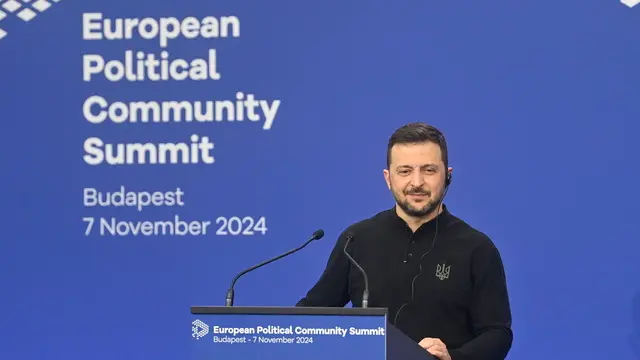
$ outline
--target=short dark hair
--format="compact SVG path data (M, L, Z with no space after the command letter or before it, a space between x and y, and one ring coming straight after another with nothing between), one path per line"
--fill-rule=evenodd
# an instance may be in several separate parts
M420 122L414 122L405 125L397 129L391 136L388 143L387 156L387 168L389 168L391 163L391 151L394 145L399 144L415 144L427 142L431 142L437 144L440 148L443 162L445 165L445 172L448 167L448 152L446 140L442 132L433 126Z

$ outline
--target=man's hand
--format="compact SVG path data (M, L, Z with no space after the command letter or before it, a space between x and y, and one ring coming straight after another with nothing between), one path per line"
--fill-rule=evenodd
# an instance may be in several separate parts
M436 357L440 360L451 360L449 353L446 346L440 339L434 338L423 338L419 343L420 346L425 349L431 354Z

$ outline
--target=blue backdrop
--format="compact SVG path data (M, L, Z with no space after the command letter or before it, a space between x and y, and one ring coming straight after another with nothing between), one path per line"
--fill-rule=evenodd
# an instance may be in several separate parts
M455 178L446 200L452 212L491 236L504 257L513 309L515 340L509 359L640 359L640 247L637 242L638 156L640 57L640 6L631 8L613 0L517 1L228 1L74 0L19 2L0 0L0 97L2 182L2 234L0 242L0 359L177 359L190 335L189 305L223 305L229 281L238 270L301 244L318 227L328 235L303 251L241 279L236 290L236 305L293 305L317 279L338 234L348 225L393 205L382 175L388 136L401 124L422 120L441 128L448 138ZM117 70L138 71L144 68L120 66L128 50L170 59L201 60L204 71L193 75L220 74L220 79L117 80ZM214 144L200 149L214 158L214 163L149 164L136 162L136 153L183 154L194 134ZM91 188L106 194L123 186L125 191L172 192L150 196L141 212L134 206L91 206ZM206 234L180 234L149 236L157 221L172 221L176 215L184 221L209 221ZM237 91L265 102L256 110L260 120L229 121L232 109L214 101L236 101ZM130 150L132 164L99 163L99 141ZM196 101L210 101L222 121L184 122ZM100 19L156 19L121 23L132 39L109 39ZM89 122L100 112L99 103L83 108L96 95L114 107L104 123ZM119 111L138 102L137 114L168 123L133 122ZM208 16L221 22L209 21L202 32L200 20ZM269 129L264 109L275 115ZM112 236L112 219L123 222ZM216 234L224 223L233 225L223 234ZM181 119L171 112L179 106Z

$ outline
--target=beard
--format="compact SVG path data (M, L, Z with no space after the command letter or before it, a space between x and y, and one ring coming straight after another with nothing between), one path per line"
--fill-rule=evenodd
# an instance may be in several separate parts
M443 193L441 195L431 198L432 192L422 188L416 188L402 192L405 196L403 200L397 191L393 190L392 192L398 206L408 215L414 217L424 217L436 212L442 198ZM427 195L429 198L422 206L418 207L411 204L406 197L413 194Z

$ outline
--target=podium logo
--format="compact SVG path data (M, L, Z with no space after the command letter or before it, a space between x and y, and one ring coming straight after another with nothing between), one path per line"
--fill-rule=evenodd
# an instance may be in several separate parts
M53 3L57 3L62 0L0 0L0 22L12 14L25 22L33 20L37 15L49 9ZM0 39L6 37L8 33L0 27Z
M192 335L195 339L199 339L207 335L209 331L209 326L203 322L199 320L194 320L192 323Z
M620 0L621 3L631 8L639 4L640 4L640 0Z

